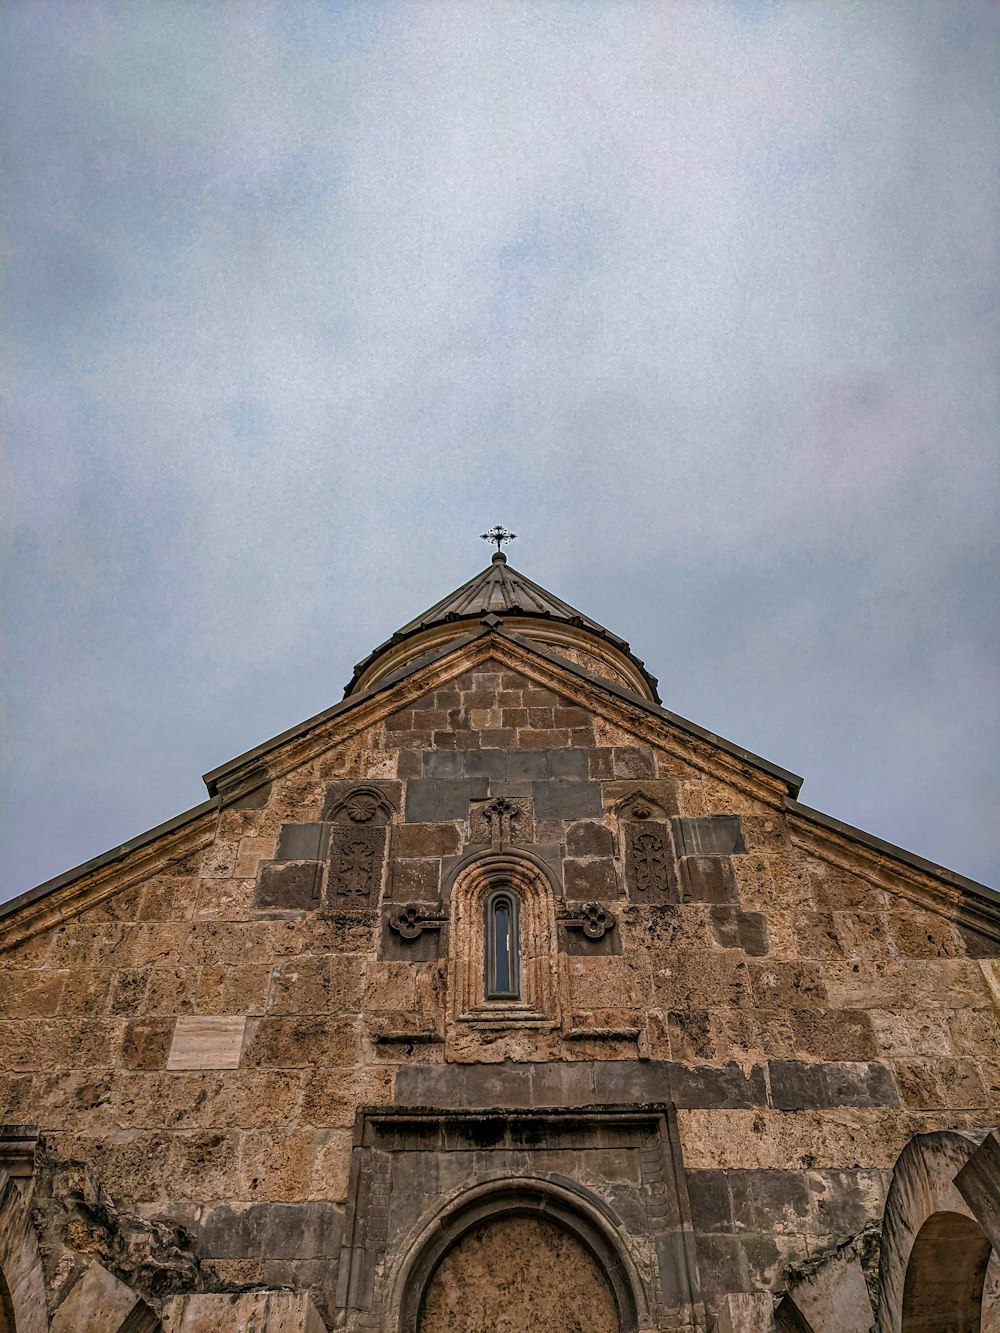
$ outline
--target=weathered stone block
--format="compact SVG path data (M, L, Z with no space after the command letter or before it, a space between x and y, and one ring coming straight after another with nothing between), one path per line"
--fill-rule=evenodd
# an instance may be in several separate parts
M728 861L720 856L682 856L679 862L682 900L688 902L702 902L719 904L734 903L739 899L732 867Z
M296 910L306 910L319 906L322 877L322 865L316 861L291 861L266 864L261 867L255 894L255 905L259 908L272 908Z
M697 857L726 856L746 852L739 815L715 815L701 818L674 819L675 841L680 855Z
M533 783L532 788L535 814L538 819L565 820L580 820L601 816L603 809L599 783L571 778L553 778L548 781Z
M309 823L301 824L290 823L281 825L274 858L277 861L292 861L315 860L323 858L326 854L329 831L329 825L324 823Z
M607 900L618 896L617 877L614 862L609 858L599 858L580 860L567 858L563 862L564 890L567 899L580 900Z

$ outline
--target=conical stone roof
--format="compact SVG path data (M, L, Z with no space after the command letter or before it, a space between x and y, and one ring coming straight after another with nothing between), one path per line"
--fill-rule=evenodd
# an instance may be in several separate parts
M627 642L510 566L499 551L485 569L395 632L393 636L359 663L344 695L355 693L413 658L485 623L503 624L510 632L543 642L555 652L561 651L600 675L606 675L659 703L655 680L631 651ZM614 658L624 658L626 663L614 664Z

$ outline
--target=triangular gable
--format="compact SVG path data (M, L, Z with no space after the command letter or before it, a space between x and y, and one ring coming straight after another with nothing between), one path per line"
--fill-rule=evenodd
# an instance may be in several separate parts
M795 800L802 780L794 774L559 656L555 652L500 628L483 628L405 665L376 684L205 774L210 800L0 906L0 921L6 920L5 934L22 938L77 912L207 845L212 840L219 810L235 804L252 806L265 799L269 783L285 775L473 667L482 668L488 662L515 669L607 722L697 768L746 796L787 811L797 840L815 854L834 861L850 854L853 869L881 887L889 887L992 938L1000 939L1000 894L802 805ZM854 863L859 849L863 868Z

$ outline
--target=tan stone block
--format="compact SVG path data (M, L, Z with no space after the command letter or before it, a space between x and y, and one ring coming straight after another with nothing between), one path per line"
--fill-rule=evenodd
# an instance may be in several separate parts
M349 1128L353 1126L357 1109L363 1105L379 1105L392 1103L394 1083L394 1068L383 1066L363 1069L337 1068L310 1071L306 1074L301 1111L302 1122L306 1125Z
M193 966L152 967L149 977L143 1008L146 1015L172 1015L193 1011L196 1005L201 970Z
M190 919L193 911L199 882L196 877L176 877L158 876L146 883L140 905L136 915L136 920L148 922L180 921Z
M353 1136L350 1130L329 1129L317 1132L313 1156L308 1195L310 1201L346 1202L350 1168Z
M967 1008L947 1013L947 1020L953 1051L958 1055L974 1056L979 1059L1000 1060L1000 1017L993 1009L971 1009Z
M268 1008L274 1014L320 1014L359 1010L365 982L367 963L362 957L328 955L320 957L298 957L286 960L273 970Z
M129 927L121 953L117 956L112 955L110 961L116 966L123 966L126 962L134 966L165 966L181 962L191 928L185 921L164 923L142 923Z
M890 932L887 914L873 911L834 911L832 915L838 937L843 941L845 956L875 962L889 962L896 958L896 950Z
M294 1068L350 1065L356 1060L359 1046L358 1020L350 1017L307 1016L289 1017L267 1016L256 1021L256 1031L248 1040L243 1063L248 1067Z
M709 949L710 939L706 922L706 907L702 904L630 905L622 910L619 916L619 927L621 931L623 955L629 957L649 951L652 963L659 959L665 959L678 948Z
M938 960L916 960L897 964L829 963L824 965L823 975L832 1008L903 1009L913 1006L921 1008L940 1005L952 1008L984 1007L988 999L982 973L974 961L965 959L942 959Z
M910 1009L896 1011L874 1009L867 1012L881 1053L891 1058L914 1056L938 1056L952 1053L953 1047L950 1020L956 1016L943 1009L928 1010ZM954 1013L976 1016L982 1011L965 1010Z
M109 998L109 1009L112 1015L125 1017L134 1015L140 1012L143 1004L150 968L123 968L113 973Z
M202 853L198 869L198 877L202 879L229 878L233 873L238 853L238 843L217 840Z
M791 1113L766 1109L746 1110L679 1110L677 1115L686 1169L778 1169L875 1167L889 1170L910 1136L933 1124L905 1111L863 1108L837 1109L831 1111Z
M30 1112L30 1120L46 1130L55 1128L62 1131L109 1132L113 1126L112 1077L111 1072L88 1069L41 1073L34 1076ZM3 1107L6 1117L11 1116L11 1108Z
M14 1072L74 1068L104 1068L111 1065L123 1025L119 1022L57 1018L33 1020L0 1020L0 1068Z
M885 894L869 881L831 864L814 858L810 858L806 861L816 907L820 910L841 910L876 911L884 909L889 905Z
M242 1134L235 1197L250 1202L263 1200L278 1201L296 1201L308 1197L318 1131L298 1130L290 1132L250 1132Z
M799 915L794 930L796 957L803 959L838 959L857 956L851 946L851 937L844 938L837 930L833 912L807 912Z
M205 1016L183 1015L177 1018L166 1067L170 1070L235 1068L239 1065L247 1019L242 1016Z
M255 906L255 880L251 878L233 878L226 879L207 879L200 881L197 901L193 917L195 921L215 920L222 921L247 921L251 919Z
M944 1090L939 1076L931 1062L924 1060L901 1060L895 1062L893 1068L895 1080L902 1102L906 1107L915 1109L938 1108L945 1104Z
M361 776L370 779L395 779L398 775L398 748L381 746L377 748L370 748L362 751L360 767Z
M253 879L257 874L260 861L273 860L277 839L272 835L266 836L245 836L239 840L237 857L234 872L236 877Z
M764 814L748 814L741 819L744 837L748 851L768 854L789 852L791 847L786 820L783 814L775 811L769 811Z
M436 857L456 855L460 852L462 836L461 827L458 823L432 823L428 824L400 825L394 828L392 845L394 855L405 858Z
M104 1330L120 1329L133 1313L137 1316L144 1314L151 1320L155 1317L152 1311L133 1289L114 1276L98 1262L92 1261L84 1272L74 1284L54 1314L50 1325L51 1333L100 1333Z
M812 1008L825 1009L833 1006L828 1001L826 988L823 981L825 974L818 963L810 961L782 961L770 959L751 959L749 965L750 986L754 1002L759 1008Z
M88 925L103 922L134 920L139 907L142 891L141 884L117 888L100 902L89 907L78 916L77 921Z
M0 1014L7 1018L18 1018L41 1017L54 1014L58 1008L66 976L64 972L47 969L19 970L8 969L0 972Z
M31 1123L35 1110L36 1103L33 1092L35 1077L30 1073L8 1075L0 1073L0 1106L4 1122L15 1124Z
M813 892L813 883L808 872L808 864L793 850L789 853L758 854L754 853L732 857L732 863L743 906L757 910L778 910L800 914L817 910Z
M302 1094L302 1074L297 1071L208 1071L186 1072L154 1071L120 1075L114 1085L114 1104L117 1123L130 1129L215 1128L235 1128L250 1129L272 1126L286 1127L296 1119Z
M48 955L48 966L56 969L69 968L120 966L129 961L129 957L123 955L123 943L126 939L126 928L119 924L83 924L73 921L55 932Z
M75 968L62 974L65 978L60 1000L59 1013L65 1016L98 1016L105 1012L109 1005L112 971L106 968Z
M896 954L902 958L933 958L963 956L964 948L953 926L944 918L928 912L913 911L892 913L887 916L888 932Z
M126 1023L119 1063L126 1069L161 1069L165 1066L173 1036L174 1018L138 1018Z
M172 962L235 966L251 964L266 956L255 945L265 943L267 932L263 927L270 923L260 923L196 920L187 929L187 935L180 950L175 952Z
M364 998L365 1011L402 1010L414 1010L416 1002L414 965L404 962L374 962L369 965L367 985Z
M230 967L222 964L205 965L200 971L197 990L196 1009L200 1014L262 1014L266 1010L268 993L271 982L271 969L266 965Z
M234 1132L221 1132L215 1129L173 1133L170 1137L163 1190L166 1198L181 1201L240 1197L234 1191L239 1178L238 1166L241 1135Z
M288 1291L241 1291L222 1294L199 1294L170 1298L164 1312L164 1333L217 1333L221 1330L251 1330L269 1333L325 1333L325 1327L308 1293ZM209 1264L219 1284L226 1287L262 1286L264 1278L263 1262L247 1260L212 1260Z
M616 956L576 957L569 960L569 971L571 1002L575 1010L601 1008L645 1008L650 1002L650 976L648 964L644 958L624 955Z
M725 1005L744 1007L749 1003L747 964L738 950L677 949L667 966L658 965L660 960L655 963L653 978L655 1002L661 1008L672 1010L708 1008Z
M868 1015L860 1011L815 1010L807 1009L756 1009L754 1015L764 1053L769 1057L787 1059L805 1058L833 1061L839 1060L856 1061L876 1058L880 1051Z

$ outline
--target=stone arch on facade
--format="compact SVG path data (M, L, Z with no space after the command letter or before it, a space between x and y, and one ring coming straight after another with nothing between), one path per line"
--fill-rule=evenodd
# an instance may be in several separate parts
M458 866L450 882L450 1007L453 1020L480 1025L553 1027L559 1020L555 908L556 885L550 870L534 855L513 851L477 853ZM520 993L516 999L486 999L484 935L486 907L492 896L502 891L516 899L519 936Z
M0 1333L47 1333L48 1325L44 1274L36 1236L30 1217L28 1202L12 1179L0 1170Z
M533 1178L510 1178L473 1187L448 1203L419 1231L397 1273L387 1328L397 1333L419 1333L424 1301L441 1264L468 1236L492 1225L519 1218L532 1219L550 1226L579 1245L595 1266L607 1287L618 1333L635 1333L649 1321L642 1281L623 1242L621 1228L597 1199L577 1185Z
M988 1231L956 1186L955 1178L977 1153L984 1134L940 1131L914 1137L897 1159L885 1209L880 1257L880 1294L876 1322L876 1333L979 1333L982 1326L984 1281L992 1252Z

